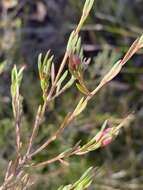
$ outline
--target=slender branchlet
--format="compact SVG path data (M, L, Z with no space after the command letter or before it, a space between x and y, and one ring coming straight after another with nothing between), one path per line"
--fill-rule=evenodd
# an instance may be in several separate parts
M71 32L63 59L56 75L55 68L54 57L49 50L44 57L41 53L38 58L38 69L42 94L43 102L39 105L30 137L28 142L26 151L21 151L22 147L21 136L20 130L22 126L21 120L22 112L22 97L20 94L20 88L23 76L24 66L19 71L15 65L11 75L11 86L12 106L15 124L16 138L16 160L10 161L6 171L5 178L0 190L15 189L27 189L32 183L28 169L32 168L33 169L51 164L55 162L59 162L67 166L69 163L66 159L72 156L80 156L86 154L99 148L103 148L112 142L119 134L123 126L128 126L134 117L132 114L123 119L119 125L110 127L107 120L105 121L97 133L83 145L79 143L50 159L37 163L35 163L31 160L42 151L50 144L61 136L63 132L70 124L76 118L87 108L89 102L100 90L102 88L118 75L122 68L135 53L143 47L143 35L136 40L131 46L123 58L117 61L109 71L105 75L94 89L89 89L84 78L85 69L89 64L91 60L84 57L81 38L79 33L89 14L95 0L86 0L83 9L81 18L76 28ZM68 89L75 84L79 92L82 96L72 112L68 113L55 133L36 149L34 149L34 143L38 134L38 130L44 119L46 108L50 102L54 100ZM89 168L77 182L72 185L62 186L57 190L61 190L68 189L66 190L86 189L91 183L91 168Z

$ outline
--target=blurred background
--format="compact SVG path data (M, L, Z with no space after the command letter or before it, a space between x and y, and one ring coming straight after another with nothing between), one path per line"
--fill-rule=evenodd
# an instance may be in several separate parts
M143 52L138 52L126 65L118 76L103 89L96 96L89 104L85 112L78 117L64 133L61 138L49 146L49 149L44 151L34 158L37 162L49 159L66 148L73 145L80 140L84 143L95 134L105 120L108 118L112 125L116 125L129 113L134 112L135 118L133 122L128 125L114 142L105 149L100 149L85 156L70 158L70 165L66 167L57 163L33 172L33 177L36 182L32 189L56 189L61 185L72 183L90 166L97 167L94 178L94 182L90 189L103 190L143 190L143 84ZM8 161L14 157L15 143L14 123L11 105L10 86L10 76L12 67L15 63L18 67L25 65L24 79L22 85L21 93L24 98L23 106L22 131L23 144L26 144L28 138L32 127L36 111L39 104L42 100L40 87L37 70L37 57L40 52L44 54L50 49L55 55L55 62L58 68L60 62L64 54L66 43L70 33L77 23L80 17L84 1L78 0L0 0L0 107L0 182L2 182L4 174ZM83 46L85 56L92 58L92 62L86 72L85 78L90 89L94 89L103 75L108 71L112 64L122 57L134 40L143 33L143 0L96 0L94 7L88 19L81 32ZM58 127L67 113L72 110L81 96L76 88L71 88L64 94L51 103L47 110L45 122L40 129L38 137L36 138L35 147L45 141Z

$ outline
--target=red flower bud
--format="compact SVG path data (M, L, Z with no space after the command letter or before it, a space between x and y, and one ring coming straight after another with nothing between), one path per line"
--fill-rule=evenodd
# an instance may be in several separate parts
M97 136L96 140L97 142L101 140L102 138L103 140L101 142L101 146L104 147L111 143L113 138L112 136L108 136L109 133L111 132L112 128L108 128L104 130L99 134L101 135Z
M113 138L112 137L108 137L108 138L102 141L102 147L104 147L111 143Z
M69 63L72 69L75 70L77 69L77 66L81 64L81 59L76 55L71 55L69 58Z

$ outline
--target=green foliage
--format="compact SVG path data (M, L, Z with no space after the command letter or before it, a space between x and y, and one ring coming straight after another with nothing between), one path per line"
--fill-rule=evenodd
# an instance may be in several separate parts
M75 31L73 31L70 36L69 39L68 43L67 44L67 50L69 53L70 54L74 53L76 48L76 43L77 45L78 39L79 39L78 34L75 33Z
M57 93L60 91L61 86L63 82L66 78L68 74L68 71L66 70L58 81L56 86L57 86L56 94Z
M81 98L81 99L78 104L73 113L73 117L76 117L77 116L86 108L87 104L87 100L85 98Z
M43 99L46 100L48 87L49 87L49 82L51 71L51 65L53 64L53 60L54 56L50 56L50 52L49 50L44 58L44 60L42 60L42 54L39 55L38 60L38 67L40 79L41 88L43 92Z
M11 89L12 103L13 111L15 118L16 116L16 114L21 114L22 101L22 97L21 97L19 92L21 83L22 82L23 74L24 67L23 67L18 71L16 66L16 64L12 70L11 77Z
M19 95L19 90L21 83L22 80L24 67L23 67L18 71L16 66L15 65L12 71L11 78L11 94L13 98L17 95Z
M86 18L89 14L90 11L93 6L95 0L86 0L85 5L84 3L83 14L85 17L86 15L85 20Z
M72 185L62 186L59 188L57 189L60 190L83 190L87 188L91 185L92 181L92 168L89 168L81 177L81 178Z

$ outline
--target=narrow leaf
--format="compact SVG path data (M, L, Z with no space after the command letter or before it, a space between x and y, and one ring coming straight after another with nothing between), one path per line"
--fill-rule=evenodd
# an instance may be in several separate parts
M68 71L66 70L57 83L57 86L61 85L63 81L64 81L68 74Z
M119 60L111 69L104 77L101 82L100 84L104 84L103 85L110 81L120 72L122 67L121 60Z
M81 99L81 100L78 105L73 114L75 116L79 115L86 107L87 105L87 100Z
M76 85L79 91L85 95L88 96L89 94L89 90L88 92L87 88L84 88L86 87L79 85L81 84L76 83Z

